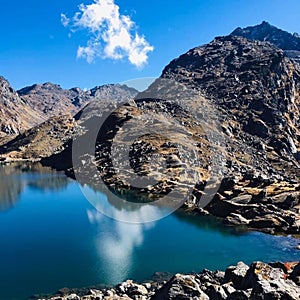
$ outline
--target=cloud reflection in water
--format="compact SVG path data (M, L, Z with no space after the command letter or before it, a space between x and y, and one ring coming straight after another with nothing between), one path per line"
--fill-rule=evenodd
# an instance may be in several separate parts
M133 254L135 249L143 245L145 232L155 226L155 222L147 223L143 222L150 214L154 216L160 214L159 208L149 205L145 205L136 210L131 210L129 211L124 208L116 208L109 202L105 194L98 192L94 192L97 199L97 203L98 209L87 209L87 215L90 223L98 227L99 233L97 236L96 245L99 257L106 262L103 272L110 282L117 283L122 281L130 276L130 270L134 269L133 260ZM109 218L100 213L102 207L109 205L113 212L114 219ZM139 220L139 223L134 224L117 221L121 219ZM108 228L111 230L103 232L101 228ZM105 226L105 222L110 222L110 226Z

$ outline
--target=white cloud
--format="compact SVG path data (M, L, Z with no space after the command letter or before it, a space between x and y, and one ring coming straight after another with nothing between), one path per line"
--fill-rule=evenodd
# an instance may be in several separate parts
M62 25L66 27L66 25L67 27L70 21L69 18L68 18L63 14L61 14L61 21Z
M91 34L86 46L79 46L77 53L77 57L84 58L90 63L97 57L108 58L116 60L127 58L131 64L141 68L148 60L148 53L154 50L154 47L150 45L143 35L139 35L136 28L136 24L132 21L130 17L119 13L119 6L114 3L114 0L94 0L93 4L87 5L81 4L79 7L79 11L70 19L63 14L61 16L61 21L64 27L69 26L71 30L82 29L86 29Z

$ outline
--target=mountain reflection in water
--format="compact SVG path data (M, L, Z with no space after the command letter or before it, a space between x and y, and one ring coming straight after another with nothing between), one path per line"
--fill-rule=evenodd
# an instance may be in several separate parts
M24 189L29 186L35 188L42 190L46 190L57 191L67 187L69 179L61 173L61 177L57 172L55 172L50 169L42 167L40 164L35 164L25 163L21 164L17 163L12 163L14 164L2 165L0 163L0 211L3 211L12 208L17 205L18 198ZM26 176L23 176L25 172Z

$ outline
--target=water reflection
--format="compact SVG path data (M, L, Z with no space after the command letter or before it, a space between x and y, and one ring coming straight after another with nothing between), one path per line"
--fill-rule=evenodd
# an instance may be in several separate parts
M153 222L162 218L169 215L172 211L168 202L166 205L157 204L156 202L142 203L132 202L127 200L128 197L133 196L132 192L128 192L128 194L121 198L112 193L107 192L108 188L104 185L98 185L97 188L89 186L85 184L80 186L84 196L96 209L99 212L115 220L127 223L140 223Z
M138 249L143 247L150 230L154 230L156 226L161 227L161 221L151 222L147 222L150 213L154 217L160 215L161 208L150 205L145 205L137 209L128 209L128 205L115 205L104 193L94 190L87 186L83 187L89 194L88 198L96 209L87 209L87 215L90 223L96 227L98 233L95 238L95 242L99 259L106 262L102 272L110 283L118 283L129 277L135 267L136 255ZM206 233L211 232L213 237L216 232L225 237L231 237L234 235L241 236L245 233L245 229L233 229L232 227L226 226L219 220L213 217L199 217L199 215L193 214L187 215L184 211L180 210L173 215L172 219L177 218L179 223L187 223L187 226L193 225L197 231L199 230ZM109 214L113 218L109 218L101 213L105 210L107 212L108 208L110 210ZM117 220L128 220L128 222L121 222ZM103 228L110 229L104 232ZM135 223L127 223L134 220Z
M148 280L155 271L182 272L200 271L204 268L213 269L224 269L229 265L241 260L249 263L255 260L272 261L299 261L299 251L295 250L298 240L287 237L270 236L260 233L246 233L233 231L233 227L227 227L214 218L188 215L179 211L154 223L142 223L148 214L156 216L161 208L145 205L139 209L112 202L103 192L91 192L95 197L96 205L92 206L84 197L75 181L70 181L63 176L45 169L38 170L37 166L17 167L8 166L0 169L0 196L2 208L16 204L18 196L21 200L19 205L8 213L0 213L0 299L24 299L31 294L55 291L63 287L81 287L102 284L112 285L129 278L139 281ZM97 205L111 209L117 219L132 219L141 223L135 224L118 222L105 216L97 211Z
M212 216L199 216L199 214L192 212L187 213L184 209L178 209L174 214L175 217L180 220L181 223L186 223L194 226L197 228L208 231L214 231L219 233L225 236L241 236L250 231L248 228L243 226L233 226L224 224L223 220L219 218Z
M132 271L134 262L134 253L137 248L143 245L145 234L146 231L154 227L155 223L137 224L132 224L120 222L114 222L110 234L107 234L98 238L96 242L97 249L99 254L99 258L106 261L106 265L103 271L109 282L116 283L120 282L129 277ZM92 216L93 220L97 219L99 228L103 225L98 217ZM92 214L100 215L100 213L96 211L89 211L88 214L90 219Z
M4 175L0 167L0 210L6 210L15 206L19 196L23 189L23 184L19 181L11 180L11 178L7 176Z
M40 164L22 163L15 163L11 164L5 165L0 165L0 211L8 210L16 206L19 197L26 187L36 188L43 191L47 190L52 191L57 191L66 188L68 184L69 180L65 175L56 173L50 169L42 167ZM53 176L54 173L57 176Z
M120 282L129 276L133 268L135 250L143 244L146 231L147 231L155 227L155 222L143 223L148 218L149 214L154 216L159 214L158 208L150 205L143 206L139 209L130 211L112 206L106 195L99 192L94 192L95 201L94 206L99 209L87 210L87 215L90 222L98 227L98 231L101 232L101 229L107 227L107 222L110 222L110 230L104 234L99 234L96 239L96 245L99 257L99 259L106 261L106 265L103 271L110 282L116 283ZM111 214L115 220L125 219L123 220L135 220L136 224L117 221L114 222L102 214L103 205L111 208Z

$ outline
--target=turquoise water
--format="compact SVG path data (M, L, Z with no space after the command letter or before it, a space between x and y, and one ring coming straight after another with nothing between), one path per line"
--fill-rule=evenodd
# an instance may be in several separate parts
M215 269L222 269L241 260L249 264L253 260L276 261L291 261L300 260L300 251L293 249L299 241L288 237L276 237L255 232L249 233L238 231L221 224L214 219L186 215L178 212L154 223L134 225L115 221L99 213L84 197L77 183L58 173L52 173L42 169L32 170L0 166L0 299L6 300L17 299L25 299L32 294L54 292L63 287L82 287L100 284L114 284L128 278L140 281L149 279L155 271L180 272L200 271L204 268ZM102 195L105 202L106 197Z

